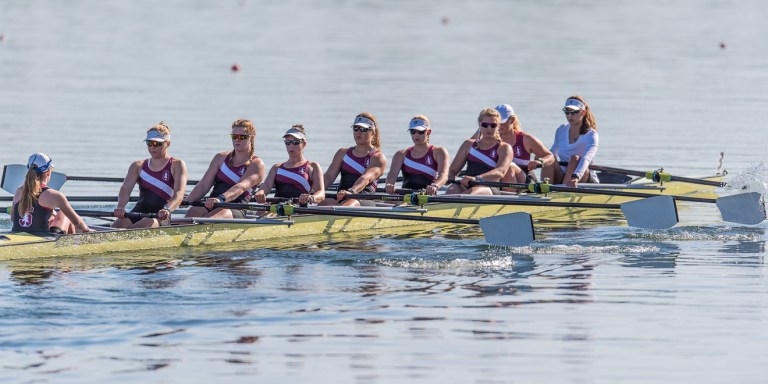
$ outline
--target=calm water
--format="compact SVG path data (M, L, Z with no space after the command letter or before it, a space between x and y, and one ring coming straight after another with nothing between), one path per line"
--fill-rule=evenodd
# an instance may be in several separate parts
M424 113L433 120L433 142L454 151L473 130L479 109L501 103L512 103L526 130L550 144L555 128L563 122L561 104L571 93L584 95L596 113L601 137L600 164L639 169L663 168L678 175L711 175L721 150L734 183L763 191L767 179L764 110L768 102L768 28L764 22L768 4L760 1L599 2L385 1L245 1L49 1L5 0L0 5L0 163L23 163L31 152L45 151L55 159L57 170L72 175L122 176L131 160L144 157L143 132L161 119L173 129L173 155L186 160L191 178L199 178L214 152L227 149L230 123L237 118L251 118L258 126L257 151L269 165L285 158L280 136L292 123L303 122L310 136L308 157L327 166L335 149L350 142L348 126L356 113L367 110L379 116L387 156L410 142L405 129L410 116ZM208 382L212 380L359 383L408 382L542 383L643 382L765 382L768 359L768 270L765 258L766 224L750 227L722 223L714 207L681 204L681 225L668 231L640 231L606 222L537 230L539 240L529 248L496 250L474 236L447 230L436 233L367 234L275 244L271 249L204 248L23 262L0 262L0 380L16 382ZM71 182L62 189L70 195L116 194L118 185ZM9 228L8 217L0 214L0 228Z

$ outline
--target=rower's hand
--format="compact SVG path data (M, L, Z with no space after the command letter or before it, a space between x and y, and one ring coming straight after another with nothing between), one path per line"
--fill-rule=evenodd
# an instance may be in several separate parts
M262 192L260 191L253 195L252 199L256 202L260 204L265 204L266 202L266 195Z
M301 194L298 198L298 204L302 206L306 206L310 203L314 203L314 197L310 194L308 194L304 193L306 194Z
M165 209L162 209L157 212L158 219L161 221L163 221L169 218L170 218L171 212Z
M92 231L88 226L84 224L85 225L81 228L81 232L92 232Z
M204 201L204 205L208 210L212 210L213 209L215 204L220 202L221 201L217 198L208 198Z
M396 189L395 190L395 185L391 183L389 183L385 185L385 189L387 194L394 194Z
M123 208L117 208L113 210L113 214L117 219L121 219L125 218L125 209Z
M464 175L460 181L460 185L465 188L471 188L471 186L469 184L470 182L475 181L475 177L473 176L468 176Z
M347 194L352 194L352 192L348 190L339 190L338 192L337 190L336 199L338 201L343 201Z
M527 164L527 168L528 172L530 172L534 171L538 168L540 167L540 163L536 161L531 161Z
M576 178L569 178L566 184L569 187L577 187L578 181L578 179Z
M440 189L434 184L431 184L426 187L426 194L432 196L434 196L438 193L436 192Z

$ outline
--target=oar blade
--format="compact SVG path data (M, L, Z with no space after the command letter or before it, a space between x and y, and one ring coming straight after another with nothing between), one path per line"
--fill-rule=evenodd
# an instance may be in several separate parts
M479 223L487 242L490 244L516 247L527 246L531 244L535 239L532 217L529 213L523 212L516 212L514 213L499 215L480 219Z
M651 229L666 229L675 226L679 221L675 199L670 196L656 196L653 197L635 200L621 204L621 209L627 221L629 226L633 227Z
M18 164L9 164L4 166L3 174L1 184L2 189L12 194L15 194L17 188L23 184L27 170L25 166Z
M23 184L26 177L27 167L21 164L9 164L4 166L3 176L0 187L4 190L12 194L15 194L16 189ZM58 172L52 172L51 177L47 185L48 187L59 190L67 180L67 176L65 174Z
M766 220L766 211L765 207L764 196L757 192L749 192L729 196L721 197L716 200L716 204L721 212L722 219L725 221L751 225L758 224Z

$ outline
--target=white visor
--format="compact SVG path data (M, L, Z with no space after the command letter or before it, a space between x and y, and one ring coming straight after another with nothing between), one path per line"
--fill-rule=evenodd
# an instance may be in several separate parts
M568 100L567 98L564 108L565 108L573 110L585 110L586 108L585 104L581 102L581 101L577 99L569 98Z
M408 130L413 129L424 131L430 129L430 126L428 122L422 119L415 118L410 121Z
M305 134L301 131L297 129L291 128L284 134L283 138L288 137L286 136L291 136L295 138L300 139L306 142L307 142L307 138Z
M375 130L375 123L370 119L364 116L357 116L354 121L353 125L351 126L360 126L368 128L374 128Z
M160 132L156 130L150 130L147 134L147 135L144 141L152 141L163 142L170 141L170 135L165 135Z

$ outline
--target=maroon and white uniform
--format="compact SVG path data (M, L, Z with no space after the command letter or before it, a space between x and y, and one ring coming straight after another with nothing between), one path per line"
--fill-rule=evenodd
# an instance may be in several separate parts
M491 148L484 150L477 148L478 142L476 141L469 149L467 157L467 166L466 175L471 176L477 176L496 168L499 156L498 153L498 148L500 144L498 142Z
M149 213L155 213L162 209L172 197L174 193L174 187L175 181L171 171L174 158L170 158L165 166L160 171L152 171L149 167L150 159L145 160L140 171L139 178L139 190L140 194L138 202L130 212Z
M403 188L414 189L423 189L434 182L437 177L437 173L438 165L433 153L433 146L430 145L426 154L420 158L414 158L412 154L413 147L407 148L403 161L402 169L403 179Z
M361 175L365 173L370 164L371 156L376 154L379 150L375 150L363 157L356 157L353 152L354 147L350 147L344 155L340 172L341 178L339 186L339 190L346 190L352 187ZM358 193L367 194L372 194L376 192L378 180L374 180Z
M214 198L224 193L240 181L247 168L246 164L236 167L230 165L233 154L231 152L222 162L218 170L214 180L214 185L210 197ZM248 203L251 199L253 191L252 188L247 188L242 194L232 201L235 203Z
M298 167L290 168L286 167L284 162L278 168L275 178L276 197L290 198L294 198L298 197L302 194L310 194L313 188L309 168L309 161L306 161Z

